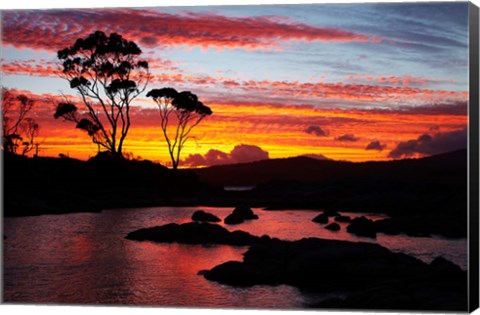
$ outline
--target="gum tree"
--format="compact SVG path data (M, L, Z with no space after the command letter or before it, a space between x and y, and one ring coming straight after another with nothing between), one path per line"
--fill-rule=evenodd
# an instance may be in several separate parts
M7 152L17 154L25 155L31 151L35 146L35 139L39 131L39 127L34 118L29 117L29 114L34 106L35 102L30 98L22 94L20 95L15 95L9 90L5 88L2 88L2 133L2 148Z
M72 102L62 102L58 104L54 115L55 119L61 117L66 120L76 123L76 127L85 131L99 148L114 156L122 157L123 144L131 125L130 109L132 101L146 89L150 78L148 62L140 59L142 51L134 42L124 39L121 35L113 33L108 36L103 32L97 31L84 38L80 38L71 46L58 51L57 57L62 61L62 72L61 77L69 81L70 87L78 92L85 109L80 111Z
M168 150L171 160L173 169L177 170L180 160L181 152L185 144L191 137L191 131L207 116L212 115L212 110L199 101L196 95L188 91L178 92L172 88L163 88L159 89L152 89L147 93L147 97L151 97L158 106L160 119L160 125L167 144Z

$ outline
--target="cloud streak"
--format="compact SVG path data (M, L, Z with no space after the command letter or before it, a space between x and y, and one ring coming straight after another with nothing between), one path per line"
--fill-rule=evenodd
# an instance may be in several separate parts
M77 38L86 36L102 25L105 32L118 32L128 39L138 41L141 45L149 48L172 45L183 45L234 49L239 48L249 50L278 48L279 43L283 43L291 41L312 42L379 42L380 38L336 28L324 28L271 16L243 17L231 17L206 13L195 13L171 14L160 12L156 10L138 9L86 9L73 11L61 10L35 11L31 10L19 11L6 11L3 15L3 42L18 48L28 47L33 49L54 50L61 49L67 43L73 43Z
M206 90L211 95L210 100L217 101L224 98L225 93L233 93L228 97L232 102L237 98L247 103L249 97L254 97L256 102L275 102L280 104L305 102L309 101L313 105L326 100L339 100L343 102L338 106L346 106L350 103L355 104L377 102L381 104L390 103L408 103L415 106L404 106L400 108L391 107L383 110L415 112L429 114L455 113L461 115L467 115L467 106L468 92L458 91L423 89L416 87L350 83L337 82L335 83L318 81L314 82L262 80L243 80L218 76L189 74L182 70L170 60L158 58L152 58L148 61L153 71L154 83L165 85L183 85L191 89L195 87ZM45 60L28 60L6 61L2 60L2 72L7 75L25 75L43 77L57 77L60 72L58 63ZM214 95L218 95L217 100Z

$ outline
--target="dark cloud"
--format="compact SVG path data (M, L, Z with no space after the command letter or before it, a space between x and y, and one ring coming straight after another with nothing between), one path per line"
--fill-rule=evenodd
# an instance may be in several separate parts
M447 115L464 116L468 115L468 104L466 99L462 101L455 101L448 103L440 103L423 105L413 106L402 106L394 108L384 109L377 108L370 111L371 113L384 114L390 114L392 115L397 114L420 115ZM465 98L467 97L465 94Z
M226 153L219 150L211 149L205 155L197 154L190 154L183 162L183 164L191 166L202 166L217 165L230 164L230 156Z
M385 144L381 144L380 141L373 141L369 143L365 149L366 150L376 150L381 151L385 149L386 147L386 145Z
M354 136L353 134L345 134L341 136L335 138L336 141L351 142L355 142L359 140L359 138Z
M410 108L406 107L402 110L405 113L410 114L433 115L468 115L468 105L467 101L460 101L458 102L427 105L411 107Z
M467 147L467 129L466 127L462 129L450 132L431 134L422 134L417 139L400 142L388 155L388 157L396 159L410 157L418 155L424 156L427 155L433 155L465 148Z
M226 153L222 151L213 149L209 150L205 155L197 154L191 154L182 161L182 165L191 167L206 166L220 165L241 163L245 163L268 159L270 154L259 147L254 145L241 144L234 147L230 153Z
M319 126L316 126L312 125L308 127L303 131L309 134L312 134L318 136L326 136L328 135L328 131L324 130Z

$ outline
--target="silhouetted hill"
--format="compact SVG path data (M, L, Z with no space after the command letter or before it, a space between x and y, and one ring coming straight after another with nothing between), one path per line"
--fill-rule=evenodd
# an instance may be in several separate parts
M87 162L68 158L52 158L42 157L30 158L9 154L3 154L4 170L4 215L10 216L32 215L50 213L63 213L89 211L99 211L105 208L120 207L137 207L170 204L184 200L189 204L199 196L212 189L207 185L200 183L194 173L182 170L177 172L150 161L131 161L123 159L105 158L91 159Z
M254 186L274 181L286 181L317 182L346 179L376 178L380 180L384 179L402 181L422 180L427 181L448 180L458 180L466 178L467 164L467 150L460 150L439 155L418 159L409 159L380 162L363 162L359 163L329 160L321 160L304 157L297 157L281 159L273 159L241 164L216 166L200 169L191 169L198 175L200 180L212 184L226 186Z
M304 157L268 160L245 164L218 166L203 169L193 170L203 182L227 186L236 185L255 186L254 190L236 193L236 197L251 205L266 205L268 210L297 209L326 209L344 212L383 213L393 217L388 223L395 230L418 235L439 234L450 237L465 237L467 229L467 150L461 150L430 157L380 162L369 162L357 163L337 161L317 160Z

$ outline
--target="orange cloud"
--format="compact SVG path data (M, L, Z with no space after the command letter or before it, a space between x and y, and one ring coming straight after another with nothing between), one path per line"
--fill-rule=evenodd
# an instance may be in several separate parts
M376 141L389 148L395 148L398 143L416 139L418 135L426 133L434 126L440 126L443 134L463 128L468 122L468 117L465 112L467 103L438 104L438 109L433 106L406 109L402 107L385 110L357 108L353 109L326 108L304 105L286 105L271 103L245 103L235 102L207 103L215 113L195 128L192 134L196 140L187 142L183 152L184 159L191 155L192 159L199 156L204 158L222 160L222 156L214 152L226 153L228 161L233 148L240 143L254 144L267 153L270 158L276 158L309 154L322 154L334 159L341 159L357 161L387 159L388 152L379 150L364 150L371 143ZM92 144L88 136L69 123L53 119L56 102L63 100L62 96L47 94L35 94L28 91L13 91L24 94L36 101L32 116L40 123L41 155L56 156L60 153L68 154L72 157L85 159L96 154L96 146ZM158 112L155 106L144 100L138 100L143 106L132 106L132 126L125 144L125 150L143 158L167 163L169 158L159 125ZM309 126L321 126L329 131L328 135L320 137L313 136L305 132ZM341 142L334 139L346 134L353 134L360 140L353 142ZM73 101L78 100L71 95Z

